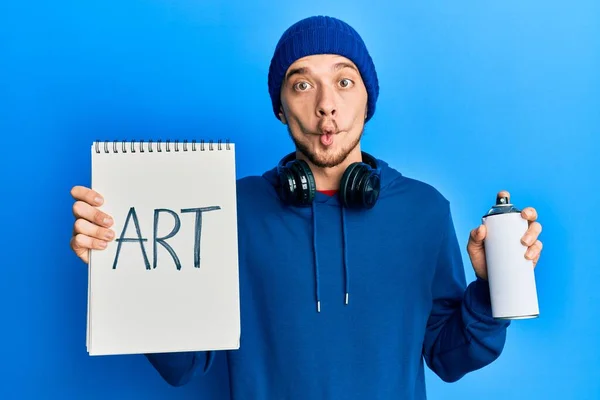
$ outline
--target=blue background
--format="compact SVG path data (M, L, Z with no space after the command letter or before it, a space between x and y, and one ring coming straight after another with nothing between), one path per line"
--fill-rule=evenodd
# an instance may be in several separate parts
M428 391L431 399L600 399L600 263L598 258L600 111L600 7L596 1L408 2L326 2L225 2L148 0L2 2L0 6L0 93L2 260L0 269L1 329L0 398L133 398L158 399L227 398L225 368L220 358L211 377L179 389L167 386L142 356L88 357L85 346L87 270L68 248L72 227L70 187L90 182L89 146L94 139L229 138L237 142L238 176L261 173L292 148L286 130L272 115L266 80L271 53L282 31L298 19L317 13L331 14L349 22L361 33L376 63L382 89L375 118L368 124L363 148L388 161L406 175L432 183L451 200L458 234L463 244L501 188L509 190L517 206L535 206L539 211L544 249L537 271L541 318L512 323L505 351L497 362L453 384L445 384L428 371ZM474 278L464 249L467 277Z

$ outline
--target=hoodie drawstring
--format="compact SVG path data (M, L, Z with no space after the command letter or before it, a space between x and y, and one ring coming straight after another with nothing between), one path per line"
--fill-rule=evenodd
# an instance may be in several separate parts
M317 238L317 232L316 211L315 202L312 203L313 227L313 247L315 275L315 279L317 308L317 312L320 312L320 297L319 272L319 268Z
M321 312L320 301L320 277L319 264L318 249L317 232L316 209L315 201L312 204L313 228L313 245L314 263L315 285L317 308L317 312ZM345 288L345 304L349 304L349 279L347 245L347 240L346 217L345 208L341 206L342 218L342 227L343 241L342 245L343 255L344 280Z
M343 257L344 269L345 291L345 304L348 304L349 300L349 277L348 268L347 245L347 240L346 221L346 217L345 208L341 206L342 212L342 220L343 242Z

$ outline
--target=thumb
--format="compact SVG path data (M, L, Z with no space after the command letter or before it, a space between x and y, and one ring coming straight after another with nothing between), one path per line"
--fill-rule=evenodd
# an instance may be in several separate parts
M480 226L476 228L471 231L469 239L469 243L470 245L478 247L483 246L483 242L487 233L485 225L480 225Z

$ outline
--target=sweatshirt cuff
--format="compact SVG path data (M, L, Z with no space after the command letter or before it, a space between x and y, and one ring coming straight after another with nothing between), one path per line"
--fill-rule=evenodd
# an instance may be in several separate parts
M493 318L490 295L489 283L485 280L477 277L475 281L471 282L467 291L467 304L472 313L482 322L492 325L505 326L511 325L509 320L497 319Z

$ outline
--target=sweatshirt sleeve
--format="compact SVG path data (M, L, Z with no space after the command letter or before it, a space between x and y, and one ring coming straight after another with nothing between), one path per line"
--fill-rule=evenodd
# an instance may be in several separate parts
M213 362L215 356L214 351L207 351L203 352L188 352L162 353L146 354L145 356L156 370L167 383L173 386L181 386L187 384L193 377L206 374L209 370Z
M463 262L450 211L449 203L443 220L442 227L443 234L432 285L433 304L427 324L423 350L424 359L431 370L446 382L455 382L466 374L489 364L499 357L505 344L506 334L510 321L498 320L492 318L489 288L487 281L477 278L467 286Z

